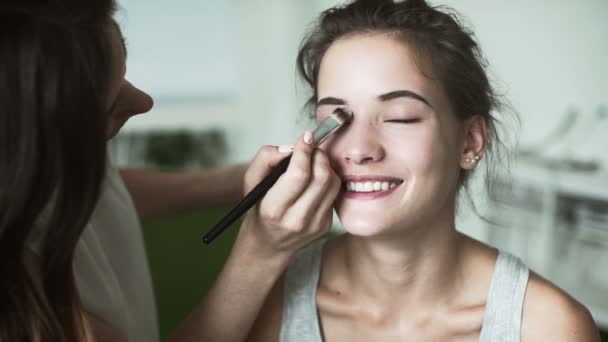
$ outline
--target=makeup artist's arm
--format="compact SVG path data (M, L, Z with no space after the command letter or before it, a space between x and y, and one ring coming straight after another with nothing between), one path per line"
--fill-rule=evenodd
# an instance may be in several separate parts
M331 169L327 157L320 151L312 152L312 146L301 139L295 148L289 167L258 205L250 210L246 215L230 255L222 271L211 289L202 302L178 328L170 340L174 342L215 341L230 342L245 341L269 293L286 268L291 258L299 249L328 232L332 224L333 203L340 189L340 179ZM256 156L246 176L246 189L251 189L285 156L274 147L264 147Z
M169 172L144 169L121 169L120 173L132 197L139 216L144 219L150 219L190 211L233 204L239 200L243 193L243 178L248 164L236 164L229 166L204 170Z

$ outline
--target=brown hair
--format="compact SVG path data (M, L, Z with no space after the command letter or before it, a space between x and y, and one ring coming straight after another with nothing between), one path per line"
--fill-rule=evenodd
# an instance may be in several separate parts
M109 26L114 6L113 0L28 2L7 0L0 5L0 275L0 341L82 341L86 335L80 302L74 280L72 264L75 247L98 199L105 168L106 112L112 66ZM39 267L33 267L28 258L29 248L28 238L38 223L45 233L39 251ZM45 219L38 222L44 212Z

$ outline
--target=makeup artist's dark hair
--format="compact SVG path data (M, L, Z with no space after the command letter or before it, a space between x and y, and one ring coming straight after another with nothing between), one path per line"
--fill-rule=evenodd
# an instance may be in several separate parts
M408 0L397 2L390 0L358 0L343 6L337 6L324 11L316 24L303 41L297 59L297 67L300 75L314 91L307 105L313 107L317 100L317 82L321 62L328 48L339 39L358 34L383 33L389 34L405 42L414 49L417 62L427 77L438 80L442 85L456 116L463 120L478 114L485 119L488 127L487 146L484 156L487 174L486 183L491 191L492 180L497 174L492 161L500 161L501 151L507 151L497 132L498 121L493 113L510 106L496 92L489 80L485 70L487 65L473 33L464 26L455 11L444 7L431 7L423 0ZM460 185L465 187L470 175L469 172L461 171Z
M86 341L88 334L74 279L72 264L76 244L97 202L105 169L106 150L106 103L108 99L113 65L110 43L110 26L114 5L112 0L73 0L39 1L5 0L0 7L0 342L25 341ZM36 257L32 258L34 247L27 241L35 227L44 234Z

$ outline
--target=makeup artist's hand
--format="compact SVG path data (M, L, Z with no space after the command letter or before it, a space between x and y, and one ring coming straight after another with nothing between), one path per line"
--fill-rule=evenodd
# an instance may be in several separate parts
M252 239L273 255L279 253L292 254L302 247L322 236L330 230L333 216L333 205L341 187L341 180L331 168L327 155L319 149L313 150L312 134L306 132L294 146L292 158L286 171L258 204L247 212L240 234ZM274 146L264 146L257 154L245 176L245 192L249 191L270 172L272 168L290 154L279 150L286 150L285 145L281 149Z

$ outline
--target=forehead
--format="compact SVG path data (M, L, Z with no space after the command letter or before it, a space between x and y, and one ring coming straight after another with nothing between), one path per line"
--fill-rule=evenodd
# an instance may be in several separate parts
M378 94L385 93L399 89L407 89L432 96L435 92L440 91L437 82L427 77L421 70L416 62L414 50L405 42L392 35L383 33L376 33L372 34L361 34L342 38L331 45L324 56L320 66L317 88L319 97L326 95L337 96L336 92L342 92L354 95L368 95L371 90Z
M108 21L107 29L107 33L109 41L109 46L111 50L112 59L121 63L126 57L126 48L124 44L124 40L122 32L119 25L115 20L112 19Z

